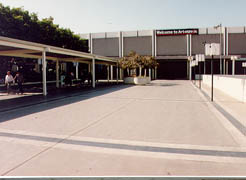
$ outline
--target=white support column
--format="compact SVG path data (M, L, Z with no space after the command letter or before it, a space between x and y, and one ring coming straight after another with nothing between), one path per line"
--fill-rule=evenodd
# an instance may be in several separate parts
M90 36L89 39L90 37L89 43L90 41L90 51L92 55L93 53L93 38L91 33L90 32Z
M47 68L46 59L46 52L47 51L43 50L42 55L42 71L43 85L43 95L46 96L47 96L47 87L46 72L46 66Z
M121 34L121 57L124 57L124 40L123 31Z
M151 68L149 68L149 76L151 82Z
M226 54L228 57L229 53L229 38L228 29L226 27Z
M122 74L122 68L120 68L119 71L119 75L121 77L119 77L121 81L123 79Z
M111 76L111 80L113 80L113 65L109 66L111 67L111 74L110 72Z
M92 87L95 88L95 60L93 57L92 62Z
M190 50L189 51L190 47L189 43L190 45L189 40L189 35L186 35L187 47L187 56L190 56L190 52L189 54Z
M187 61L187 79L189 79L190 75L190 64L188 60Z
M190 49L189 47L190 52L190 56L192 56L192 35L189 35L189 41Z
M56 63L56 87L59 88L60 87L59 78L59 60L57 60Z
M235 75L235 60L232 60L232 75Z
M157 42L156 29L154 32L154 44L155 42L154 49L154 56L157 57L157 52L158 54L157 49Z
M152 35L152 56L155 57L155 36L156 32L157 31L153 30Z
M76 65L76 79L79 79L79 62L77 62Z
M192 65L190 60L189 63L189 80L192 80Z
M119 35L119 58L123 57L122 56L122 33L120 30Z
M107 79L109 83L110 75L109 73L110 73L109 69L109 65L107 65Z
M117 83L118 85L118 79L119 81L118 75L119 77L119 71L118 73L119 69L117 65L116 72L116 77Z

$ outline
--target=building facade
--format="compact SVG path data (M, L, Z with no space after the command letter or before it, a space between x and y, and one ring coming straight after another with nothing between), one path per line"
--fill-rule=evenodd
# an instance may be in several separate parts
M156 73L158 79L188 79L191 73L194 77L195 70L197 74L199 69L191 69L188 59L189 56L194 56L197 54L204 54L205 50L204 43L221 43L221 56L215 57L214 64L214 74L231 74L233 67L230 56L235 55L242 57L246 57L246 27L208 27L210 28L176 29L149 30L133 31L113 32L97 33L81 34L81 37L89 40L89 52L97 54L112 57L119 57L127 56L130 51L135 51L141 55L149 55L153 56L158 60L159 66ZM210 67L211 57L206 57L206 60L200 73L211 74L211 65ZM238 60L235 64L235 74L243 74L244 70L241 64L243 62Z

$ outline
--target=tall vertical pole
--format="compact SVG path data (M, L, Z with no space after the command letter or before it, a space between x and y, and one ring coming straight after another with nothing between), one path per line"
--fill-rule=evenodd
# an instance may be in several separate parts
M95 58L93 58L92 61L92 87L95 88Z
M47 87L46 72L47 65L46 62L46 52L47 51L43 50L42 55L42 63L43 69L42 67L43 72L42 70L43 85L43 95L46 96L47 96Z
M113 65L109 66L111 67L111 74L110 72L111 76L111 80L113 80Z
M119 77L121 81L123 79L122 72L122 68L119 68Z
M149 68L149 76L151 82L151 68Z
M118 75L119 77L119 70L118 65L117 63L116 73L116 77L117 83L118 85L118 79L119 81Z
M193 61L189 60L189 66L190 64L189 69L190 67L189 74L189 79L192 80L192 62Z
M187 60L187 79L189 79L189 73L190 67L189 60Z
M79 79L79 62L76 62L76 79Z
M109 65L107 65L107 79L109 84L109 77L110 79L109 70Z
M195 74L194 80L195 86L196 84L196 65L194 65L194 76Z
M89 39L90 37L89 43L90 41L90 53L93 54L93 38L91 32L89 36L90 36Z
M59 83L60 85L59 80L59 60L57 60L56 63L56 87L59 88Z
M199 87L201 90L201 63L198 62L199 70Z
M213 56L212 54L211 67L211 100L213 103L213 75L214 77L213 70Z
M232 60L232 75L235 75L235 60Z

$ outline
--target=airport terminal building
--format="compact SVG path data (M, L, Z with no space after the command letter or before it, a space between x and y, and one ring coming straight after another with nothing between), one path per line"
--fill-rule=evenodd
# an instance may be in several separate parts
M241 64L246 56L246 27L210 27L208 28L174 29L146 30L96 33L81 34L81 37L89 40L89 50L91 53L111 57L119 57L127 56L132 49L141 55L149 55L153 56L158 60L159 66L155 73L152 73L152 79L189 79L190 74L194 76L195 72L198 73L198 68L190 68L190 63L187 58L190 56L194 56L197 54L204 54L205 50L204 43L221 43L221 56L215 56L214 65L214 74L230 74L234 73L232 69L235 68L235 75L236 74L244 74L244 69ZM206 61L203 64L202 73L209 74L211 73L211 57L206 57ZM242 58L235 62L235 67L234 66L231 60L231 56L235 56Z

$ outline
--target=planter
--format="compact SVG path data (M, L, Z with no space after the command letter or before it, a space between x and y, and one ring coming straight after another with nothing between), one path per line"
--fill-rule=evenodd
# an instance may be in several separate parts
M150 78L148 77L126 77L128 78L124 78L124 83L127 84L144 85L145 85L149 83L150 83Z

